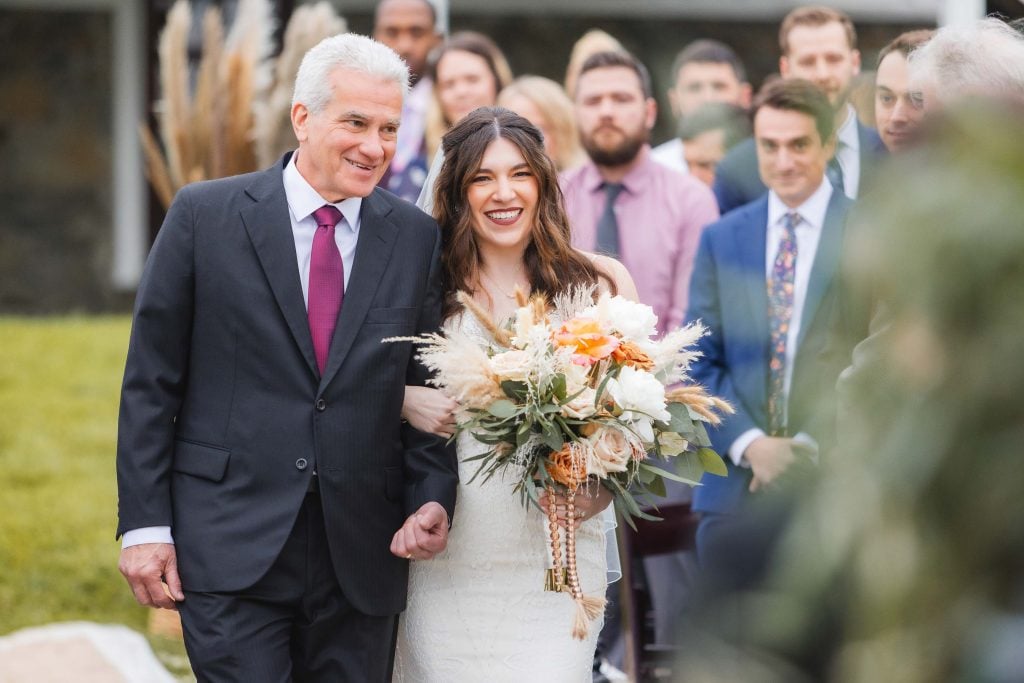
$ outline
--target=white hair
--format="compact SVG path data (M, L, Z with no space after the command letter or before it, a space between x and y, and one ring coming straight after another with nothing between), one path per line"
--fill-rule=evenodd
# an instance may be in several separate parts
M965 26L949 26L938 29L930 40L910 53L908 60L910 80L914 88L929 87L941 102L950 103L970 95L1019 98L1024 99L1024 38L1004 22L994 18L986 18Z
M303 103L312 114L323 112L333 97L330 73L339 68L349 70L386 81L392 81L400 88L403 100L409 90L409 71L404 61L390 48L365 36L352 33L346 33L326 38L309 50L303 58L297 73L293 95L292 104Z

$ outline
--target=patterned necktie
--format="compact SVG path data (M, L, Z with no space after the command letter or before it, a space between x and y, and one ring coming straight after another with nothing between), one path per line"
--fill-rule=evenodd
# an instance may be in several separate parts
M318 369L323 373L343 297L344 279L343 263L335 239L335 226L342 217L341 211L331 205L326 205L312 212L318 226L313 239L309 273L308 296L308 318Z
M614 204L623 187L622 183L611 183L605 182L604 187L606 198L605 206L597 225L597 231L596 252L618 258L619 254L619 229Z
M769 302L770 348L768 405L770 435L783 435L786 427L786 398L784 390L786 363L786 348L794 297L794 284L797 249L795 230L801 219L798 213L790 212L783 217L783 230L768 286Z

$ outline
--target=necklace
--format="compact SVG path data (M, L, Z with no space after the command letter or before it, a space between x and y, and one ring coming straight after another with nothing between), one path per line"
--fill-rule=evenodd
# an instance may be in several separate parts
M497 290L505 297L510 300L515 299L515 285L513 288L513 293L509 293L483 269L480 270L481 274L494 285ZM516 278L522 270L522 266L521 264L518 270L517 269Z

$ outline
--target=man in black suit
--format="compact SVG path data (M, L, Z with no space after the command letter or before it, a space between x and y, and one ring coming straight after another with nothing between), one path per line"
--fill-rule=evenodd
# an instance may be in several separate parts
M439 230L432 219L376 186L393 154L409 72L395 53L365 37L348 34L324 40L305 56L297 77L291 116L300 147L266 171L188 186L179 192L156 239L139 288L122 392L117 459L119 494L119 536L124 535L120 567L140 604L180 610L190 660L200 681L390 681L397 615L405 606L408 559L425 560L444 549L458 485L454 454L437 438L414 431L399 420L405 384L424 381L408 343L382 343L387 338L435 330L440 319Z
M860 71L860 54L856 47L856 31L850 18L841 11L825 7L811 6L796 8L785 17L780 27L779 38L781 53L778 70L783 78L801 78L811 81L824 91L835 111L836 149L827 169L830 184L841 189L851 200L857 198L864 179L871 173L871 168L884 153L884 146L876 131L859 123L856 112L848 101L852 80ZM750 139L733 148L717 166L714 189L722 215L761 196L768 190L759 175L755 142Z

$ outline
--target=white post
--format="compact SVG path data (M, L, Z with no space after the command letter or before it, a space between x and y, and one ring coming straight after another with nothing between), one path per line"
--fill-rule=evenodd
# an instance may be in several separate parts
M960 26L972 23L985 16L985 0L943 0L939 13L938 22L940 26Z
M148 198L143 171L143 161L137 126L144 121L143 95L145 55L142 45L145 31L143 11L144 3L133 0L121 0L113 7L113 99L113 258L111 278L114 288L132 290L138 283L148 247Z

